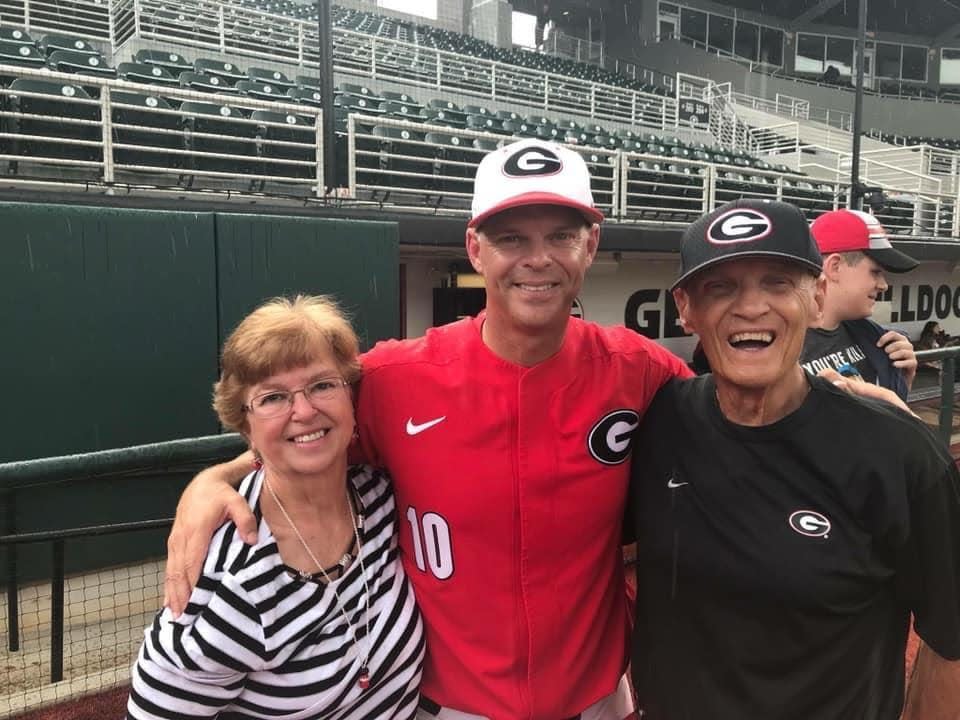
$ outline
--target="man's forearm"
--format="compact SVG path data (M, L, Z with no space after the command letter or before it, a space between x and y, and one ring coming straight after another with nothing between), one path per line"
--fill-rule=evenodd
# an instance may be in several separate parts
M198 474L195 481L215 480L225 482L235 488L239 487L242 480L253 469L253 453L247 451L233 459L205 469Z
M921 644L908 689L902 720L958 720L960 716L960 661L945 660L925 644Z

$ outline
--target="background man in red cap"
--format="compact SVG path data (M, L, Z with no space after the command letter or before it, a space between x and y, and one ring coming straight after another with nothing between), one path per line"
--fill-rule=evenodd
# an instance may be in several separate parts
M367 461L387 467L393 478L400 520L399 549L423 614L427 645L419 719L460 720L621 720L633 713L623 676L627 661L628 617L620 541L633 432L656 390L672 377L690 375L684 364L660 346L623 327L606 328L570 317L570 309L598 247L602 214L593 206L588 169L579 154L551 143L526 139L487 154L478 168L465 245L471 264L485 279L488 305L481 315L431 330L421 339L380 343L364 356L357 412L359 438ZM228 513L241 531L255 528L244 501L225 483L247 474L249 460L207 471L185 493L169 543L167 597L171 610L182 611L211 535Z
M956 720L960 711L960 476L946 448L920 420L889 404L853 397L827 379L806 374L798 362L807 327L819 317L824 291L821 260L800 209L786 203L746 200L724 205L691 225L683 236L681 275L672 289L682 325L699 336L714 374L671 381L658 392L637 435L628 516L638 533L638 593L632 668L640 716L654 720L898 720L903 703L905 646L911 610L925 645L922 671L913 682L907 720ZM897 401L890 390L833 377L853 390Z
M801 362L805 368L815 374L828 367L849 374L857 373L865 380L893 390L905 400L917 370L917 362L913 346L905 336L893 330L887 330L869 319L876 302L888 288L884 272L902 273L914 269L918 263L912 258L893 248L882 225L870 214L860 211L842 209L823 214L812 223L811 232L823 257L823 271L826 281L823 316L819 326L808 331Z

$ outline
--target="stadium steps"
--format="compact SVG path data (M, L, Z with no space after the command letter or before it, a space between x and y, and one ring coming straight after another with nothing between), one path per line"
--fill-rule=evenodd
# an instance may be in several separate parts
M738 117L751 128L751 136L762 146L754 152L777 157L782 162L796 169L824 179L836 180L839 171L840 176L849 176L851 157L852 133L815 121L785 117L734 102L734 109ZM922 154L907 148L900 148L863 135L861 139L861 175L868 184L930 192L942 187L942 179L927 174Z

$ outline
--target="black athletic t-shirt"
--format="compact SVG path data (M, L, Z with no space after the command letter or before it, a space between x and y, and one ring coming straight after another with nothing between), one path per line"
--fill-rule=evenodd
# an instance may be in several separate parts
M877 383L877 372L864 351L842 323L835 330L812 328L807 330L800 364L809 372L815 375L827 368L837 370L845 364L853 365L868 383Z
M910 611L915 612L917 633L942 657L960 659L960 477L944 446L922 423L889 406L851 397L820 378L810 378L811 391L798 411L767 427L743 427L727 422L717 405L712 375L666 384L646 413L635 445L629 514L638 536L638 594L632 672L645 720L897 720L903 701L904 653Z

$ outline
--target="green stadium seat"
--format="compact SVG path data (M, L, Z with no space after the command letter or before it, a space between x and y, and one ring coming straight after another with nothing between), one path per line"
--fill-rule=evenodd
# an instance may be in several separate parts
M0 41L0 64L13 65L17 66L37 69L42 68L46 65L46 56L41 53L35 46L26 44L20 44L4 41ZM12 79L12 75L8 78L2 78L5 83Z
M52 53L58 50L65 50L69 51L95 55L101 55L100 51L93 47L90 43L83 39L75 36L59 34L47 34L40 39L39 44L40 50L49 56Z
M522 119L520 115L513 111L505 110L499 110L494 113L495 117L496 117L502 121L511 121L515 122L522 121Z
M452 133L431 132L426 134L425 141L435 147L434 186L439 190L470 195L472 191L472 183L481 154L474 149L471 140Z
M471 130L501 134L506 134L502 121L490 114L484 115L466 115L466 127Z
M533 114L526 117L525 120L527 123L535 125L557 125L553 121L546 117L541 115Z
M557 126L561 128L565 131L579 132L583 129L581 125L577 122L571 119L563 119L557 122Z
M117 73L120 78L132 82L162 86L173 87L180 85L178 79L171 75L163 66L129 62L118 64Z
M339 107L346 108L349 112L358 113L369 115L380 115L379 102L373 102L372 98L347 94L336 94L334 100L335 107Z
M424 143L425 135L408 129L382 126L373 127L373 134L377 140L378 156L358 156L358 182L375 185L388 194L394 190L405 191L431 191L434 185L433 178L433 149Z
M321 106L321 95L318 89L306 87L289 88L286 92L286 96L294 102L319 107Z
M257 121L256 136L259 141L259 157L272 162L263 162L262 173L266 175L278 175L299 179L316 177L317 168L317 131L314 118L300 115L262 110L256 110L251 115L251 120ZM312 163L308 166L279 161L294 161Z
M111 78L116 77L116 70L108 66L105 60L98 55L61 50L57 50L50 53L47 64L50 68L56 71Z
M257 166L254 159L257 154L256 126L245 121L241 111L231 106L204 102L186 101L179 107L186 133L187 149L199 154L191 155L187 162L190 169L214 172L238 174L242 175L256 172ZM217 157L213 155L226 155L230 157Z
M184 156L166 151L172 149L183 149L182 121L179 115L169 112L172 108L168 101L160 96L116 90L111 90L111 115L113 123L114 156L117 164L159 167L181 167ZM117 144L138 146L135 148L116 148Z
M595 147L604 148L608 150L615 150L621 148L621 143L620 139L612 135L597 135L592 138L589 144Z
M407 93L387 90L379 92L380 97L386 100L390 100L400 102L409 105L423 106L421 103Z
M503 129L515 137L524 138L535 138L539 137L538 131L539 126L523 121L512 121L508 120L503 122Z
M547 124L543 125L539 125L537 131L538 137L545 140L553 142L561 142L565 135L565 131L553 124Z
M421 111L421 115L428 124L441 125L462 129L466 128L466 117L462 112L455 110L449 110L432 106L426 106Z
M148 65L156 65L161 67L168 71L173 77L178 77L181 72L188 71L193 72L193 65L180 54L166 51L146 49L141 49L135 54L134 59L136 63Z
M192 72L182 72L179 76L179 83L181 87L188 88L192 90L209 93L217 93L236 94L236 90L229 80L216 75L209 75Z
M343 82L335 85L335 90L340 93L361 96L371 98L376 98L377 101L381 101L384 98L372 92L368 87L353 83Z
M473 147L478 150L488 153L501 147L502 141L485 138L474 138L473 143Z
M379 104L378 110L385 116L401 119L407 119L414 122L422 122L423 118L419 114L421 107L418 105L409 105L401 101L389 100L385 100Z
M583 126L583 130L591 137L601 136L605 136L610 134L607 130L598 124L592 123L588 123Z
M4 26L0 28L0 41L16 44L36 45L34 40L25 30L14 27Z
M20 137L3 143L10 154L98 161L102 159L101 147L83 145L67 144L57 141L62 140L102 141L101 125L75 124L69 120L101 122L99 104L82 103L77 100L92 100L91 96L81 86L53 81L21 78L13 81L10 86L11 93L6 97L10 111L36 116L8 118L5 127L11 132L24 136L38 136L39 139Z
M648 145L638 138L626 139L621 138L621 149L626 152L637 153L645 153Z
M282 101L286 99L285 92L287 88L281 88L265 83L260 83L248 80L241 80L236 83L235 88L239 94L262 100L271 101Z
M247 75L234 63L211 58L198 58L194 61L193 68L195 73L218 78L225 81L230 86L234 86L239 80L246 79Z
M248 79L253 81L273 85L271 86L280 87L286 90L290 88L295 87L295 83L290 80L283 72L256 67L249 67L247 71Z
M295 76L295 86L297 87L314 89L319 90L320 88L320 78L316 76L302 75L299 74Z
M587 133L582 130L578 131L570 130L566 130L562 139L564 143L575 145L589 145L592 138Z
M484 106L476 105L463 105L462 111L467 115L478 115L482 116L493 115L493 112Z

